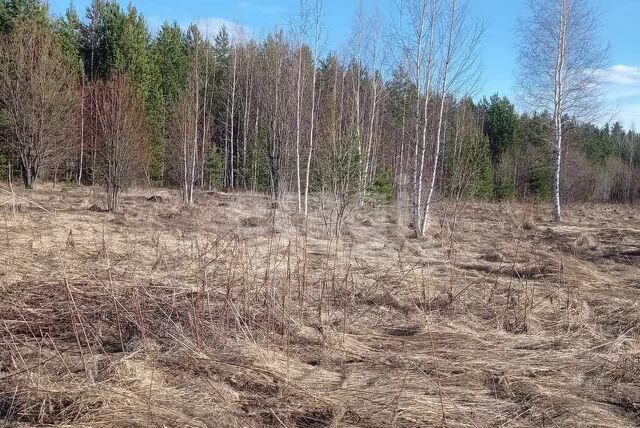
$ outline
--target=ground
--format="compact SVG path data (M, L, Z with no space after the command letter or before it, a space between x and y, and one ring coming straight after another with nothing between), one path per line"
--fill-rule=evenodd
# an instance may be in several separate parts
M121 212L102 212L99 189L44 186L33 192L0 190L0 425L234 427L284 426L293 427L472 426L476 427L573 426L628 427L640 425L640 207L617 205L570 205L560 226L550 223L546 205L438 202L427 239L414 240L402 207L368 205L351 209L340 240L328 232L329 203L314 197L309 221L296 214L292 200L275 207L265 195L198 192L194 208L182 208L177 191L139 188L124 196Z

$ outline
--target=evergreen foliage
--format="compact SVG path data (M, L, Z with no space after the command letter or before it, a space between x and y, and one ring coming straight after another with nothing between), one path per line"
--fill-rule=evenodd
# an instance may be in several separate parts
M389 168L384 166L378 170L370 189L374 196L380 199L385 202L389 202L393 200L394 192L394 180L392 172Z
M267 35L264 40L243 40L223 25L215 34L203 34L196 25L183 29L175 22L164 22L155 36L150 33L146 20L133 5L123 8L116 0L93 0L82 15L71 6L61 17L50 18L45 2L37 0L0 0L0 35L12 35L23 21L31 20L52 33L78 87L77 117L65 128L81 128L83 137L69 138L64 158L51 167L87 171L83 177L95 176L97 118L93 88L116 75L125 76L144 113L146 146L151 153L137 167L143 176L157 184L176 185L175 178L168 172L170 131L176 106L185 95L196 49L198 56L197 84L198 102L193 114L197 174L197 184L206 187L229 186L260 191L290 191L295 180L295 122L297 70L301 69L301 101L300 158L306 160L310 141L315 141L310 162L310 189L334 192L346 201L367 190L386 201L409 190L413 173L417 170L416 155L422 148L422 126L426 116L424 174L432 172L438 95L432 97L424 110L425 88L416 88L408 64L398 64L385 82L379 69L367 64L366 54L341 59L333 53L318 59L316 87L312 88L314 54L308 44L289 42L282 31ZM549 199L552 186L552 125L549 113L518 114L509 98L496 94L476 104L469 98L458 99L446 93L442 142L441 173L437 177L436 187L444 196L480 199ZM616 123L602 127L565 117L565 162L571 164L560 180L568 182L566 199L628 201L639 198L640 185L635 184L640 166L640 136ZM4 161L20 166L18 153L9 149L11 137L0 124ZM378 104L375 114L371 114L374 96ZM313 129L309 125L312 110L315 123ZM228 178L232 172L236 177L232 183ZM310 101L315 88L315 105Z

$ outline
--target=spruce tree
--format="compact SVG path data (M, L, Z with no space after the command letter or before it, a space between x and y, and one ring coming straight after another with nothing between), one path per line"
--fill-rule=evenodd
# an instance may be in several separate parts
M46 24L49 22L47 5L41 0L0 0L0 34L10 34L18 23L26 19L35 20L42 24Z

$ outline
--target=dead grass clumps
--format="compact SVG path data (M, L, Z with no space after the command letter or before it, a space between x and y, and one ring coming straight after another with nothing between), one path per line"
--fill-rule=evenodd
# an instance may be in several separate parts
M88 209L88 211L95 212L103 213L105 212L109 212L109 210L105 208L101 207L97 205L93 204Z
M244 218L240 222L243 227L250 227L252 228L259 227L263 226L267 224L267 221L261 218L253 216L248 217Z
M419 241L405 237L409 231L392 223L399 218L394 207L362 207L345 220L345 235L338 239L328 228L322 210L312 210L308 219L296 215L295 201L285 199L273 210L265 196L245 194L197 193L195 208L181 208L178 193L154 188L152 201L149 190L135 190L125 198L120 214L87 210L88 203L100 201L89 189L74 188L63 194L41 190L30 194L23 211L13 212L5 199L0 217L0 426L218 427L431 426L638 426L640 403L640 348L639 265L633 259L640 242L640 219L632 207L619 207L618 214L599 206L569 207L564 225L547 225L538 205L497 205L475 203L433 211L447 217L432 224L440 239ZM527 229L523 220L530 217L534 227ZM312 206L330 209L315 199Z

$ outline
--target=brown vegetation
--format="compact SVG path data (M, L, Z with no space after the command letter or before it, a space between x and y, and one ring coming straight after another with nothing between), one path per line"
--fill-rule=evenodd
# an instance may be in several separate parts
M311 198L309 222L300 220L295 199L286 200L275 210L267 197L247 194L196 193L193 208L182 207L177 190L137 190L121 198L120 213L90 210L101 203L89 189L42 190L16 195L1 192L0 241L0 423L11 425L154 426L266 426L307 427L334 426L637 426L640 422L640 213L635 206L569 205L562 226L542 221L550 217L546 207L517 204L466 204L454 214L444 200L435 205L428 240L416 240L396 208L357 208L345 219L342 238L337 241L326 225L319 200Z
M3 148L12 151L22 166L22 177L26 188L34 187L42 170L59 165L64 159L66 150L75 143L75 122L79 103L71 67L57 43L53 34L45 30L44 25L36 20L24 20L11 35L0 35L0 123L2 127L0 138Z
M146 125L141 101L132 88L127 78L121 75L114 75L109 79L95 84L95 96L97 131L96 129L98 162L97 167L107 192L107 210L114 210L118 208L120 194L135 182L144 171L139 167L148 163L148 149L146 141Z

